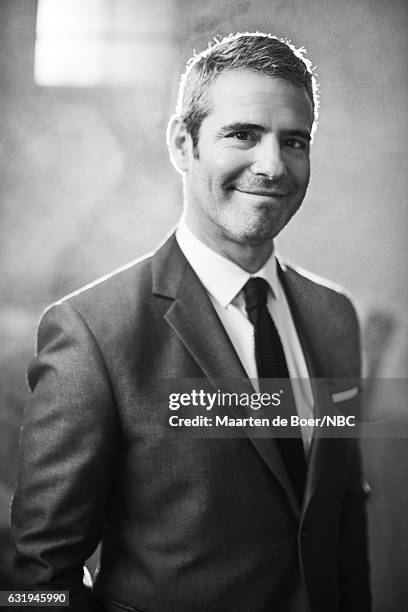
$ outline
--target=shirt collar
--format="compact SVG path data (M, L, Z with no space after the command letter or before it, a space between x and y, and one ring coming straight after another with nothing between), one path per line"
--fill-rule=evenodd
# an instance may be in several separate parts
M249 278L254 277L263 277L271 287L274 298L279 300L281 292L278 279L276 259L273 252L261 269L252 275L241 268L236 264L213 250L196 237L187 225L186 221L182 218L176 232L176 239L184 255L207 291L225 308L236 298Z

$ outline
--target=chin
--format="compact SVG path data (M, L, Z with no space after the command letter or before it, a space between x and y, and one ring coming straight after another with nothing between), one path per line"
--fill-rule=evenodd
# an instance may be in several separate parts
M224 228L225 233L228 238L239 244L248 244L259 245L273 240L280 231L264 225L259 227L254 227L236 228L238 227L230 228Z
M247 244L251 244L258 245L270 242L275 238L278 232L273 230L268 230L263 228L256 231L250 231L246 233L242 236L242 240Z
M224 228L224 232L227 237L237 243L259 245L273 240L285 226L289 219L284 219L278 216L272 219L269 215L262 215L261 214L255 220L253 215L249 216L244 216L239 218L229 219L225 219L226 222L222 224Z

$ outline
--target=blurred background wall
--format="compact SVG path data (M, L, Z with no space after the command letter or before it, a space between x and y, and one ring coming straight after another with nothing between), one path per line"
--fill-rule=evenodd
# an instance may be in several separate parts
M25 369L34 349L35 327L42 310L50 302L154 247L176 222L181 210L181 186L166 154L165 125L174 105L179 75L193 48L201 50L214 35L223 35L243 29L269 31L304 46L318 70L321 93L320 125L312 149L312 181L304 206L279 239L279 250L302 266L344 285L354 296L363 325L366 371L371 377L406 377L408 363L407 298L407 58L407 3L403 0L206 0L161 0L157 2L134 0L137 15L150 23L146 31L136 34L142 44L166 41L166 61L157 60L131 84L49 87L33 84L37 1L31 0L0 0L0 517L0 571L4 587L12 583L7 525L9 500L15 476L18 433L26 396ZM364 440L364 466L373 491L369 506L375 608L376 612L401 612L408 599L405 569L408 556L407 493L408 442L405 438Z

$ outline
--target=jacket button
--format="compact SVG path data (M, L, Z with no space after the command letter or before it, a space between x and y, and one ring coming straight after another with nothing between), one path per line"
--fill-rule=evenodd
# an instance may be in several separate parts
M301 536L304 537L308 536L310 532L310 530L308 528L304 527L301 530Z

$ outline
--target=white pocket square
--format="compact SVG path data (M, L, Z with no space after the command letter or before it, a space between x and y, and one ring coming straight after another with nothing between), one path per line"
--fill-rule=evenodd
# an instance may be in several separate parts
M353 388L332 394L332 401L335 403L345 401L350 399L354 397L358 394L359 390L358 387L353 387Z

